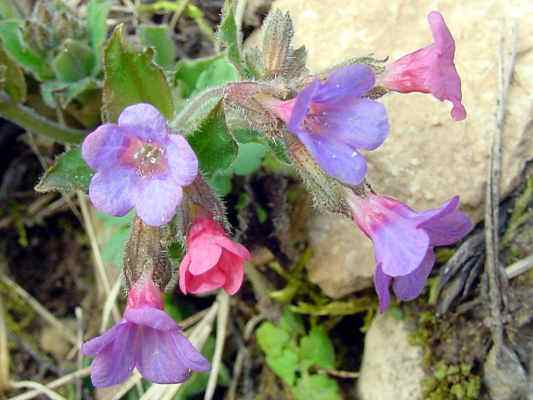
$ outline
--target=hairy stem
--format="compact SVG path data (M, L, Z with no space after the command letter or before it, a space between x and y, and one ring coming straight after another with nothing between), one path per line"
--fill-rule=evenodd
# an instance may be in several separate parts
M87 132L77 129L68 127L49 120L35 112L35 111L21 104L14 103L4 94L0 94L0 116L7 119L23 128L33 132L50 138L60 142L74 144L81 143Z

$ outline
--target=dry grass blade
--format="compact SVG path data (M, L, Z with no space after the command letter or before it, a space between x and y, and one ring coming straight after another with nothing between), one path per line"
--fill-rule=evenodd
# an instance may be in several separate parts
M57 388L62 386L76 379L83 378L90 374L90 368L86 368L66 375L58 379L53 381L46 385L46 388L51 389ZM29 400L43 393L42 387L37 388L39 389L35 389L14 397L13 397L8 400Z
M496 128L493 132L489 162L488 181L486 193L485 226L486 256L486 263L485 268L488 278L490 308L492 320L492 336L496 346L501 346L503 342L503 329L502 314L505 303L502 291L506 287L507 279L499 262L499 240L498 236L501 164L501 152L502 134L504 126L507 97L516 59L516 23L512 31L512 49L508 63L505 62L504 39L502 34L499 52L499 83L498 104L496 114Z
M100 328L100 332L103 333L107 329L113 308L116 306L116 301L120 293L121 284L122 282L119 277L114 284L104 304L102 312L102 319Z
M10 387L17 389L29 388L38 391L38 394L44 394L53 400L66 400L66 398L60 395L46 386L37 382L31 381L20 381L18 382L12 382Z
M222 362L222 358L227 329L227 325L230 306L229 295L224 291L220 290L217 300L219 304L217 320L217 332L214 355L213 356L212 365L207 386L204 397L204 400L211 400L215 391L219 373Z
M4 318L4 311L3 306L2 299L0 296L0 394L7 390L9 386L9 368L10 364L9 351L7 337L7 331Z
M505 270L508 278L511 279L521 274L526 272L532 268L533 268L533 254L512 264L508 266Z
M58 333L74 345L77 345L77 337L76 333L62 323L51 313L26 291L15 282L4 275L0 275L0 280L5 284L24 300L29 305L46 321L57 329Z

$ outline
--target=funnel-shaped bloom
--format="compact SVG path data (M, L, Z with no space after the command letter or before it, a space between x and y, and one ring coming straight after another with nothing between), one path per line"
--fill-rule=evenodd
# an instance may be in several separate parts
M82 145L82 157L96 173L91 180L89 195L94 206L101 211L116 216L125 215L131 208L135 207L137 214L147 225L158 226L169 223L182 199L182 187L190 184L197 175L198 163L196 156L183 136L170 133L165 118L150 104L137 104L128 107L119 115L118 124L104 124L87 136Z
M203 217L195 220L187 236L187 250L179 268L180 279L179 284L181 290L184 294L191 293L196 294L208 292L221 287L230 295L236 294L242 283L244 275L244 261L251 259L249 251L243 246L228 238L223 228L212 219Z
M317 79L303 89L293 100L272 102L267 105L276 115L287 123L288 130L299 138L317 162L327 174L347 184L354 185L361 183L366 173L367 167L365 158L359 153L359 149L374 150L383 143L389 133L389 126L386 111L383 105L364 96L374 87L375 75L370 67L360 64L355 64L335 69L324 83Z
M389 288L392 282L393 290L399 300L412 300L420 294L430 273L435 260L433 247L453 244L462 238L471 230L472 226L470 219L463 213L458 210L459 198L454 197L437 209L420 212L416 212L404 204L392 198L369 194L365 197L359 197L350 191L346 197L351 207L353 219L361 230L373 241L375 258L377 264L374 276L375 287L380 301L380 310L383 311L388 307L390 300Z
M192 371L208 371L210 367L209 363L193 346L183 334L181 330L171 317L163 311L163 302L161 293L149 278L142 278L130 291L128 295L128 304L123 319L107 332L85 343L82 347L82 354L96 357L91 366L91 379L94 386L99 387L105 387L118 384L126 380L136 366L143 377L153 382L162 384L183 382L189 377Z
M428 16L428 20L432 32L434 43L404 56L390 64L386 69L382 82L385 87L391 90L406 93L414 92L431 93L436 98L442 101L447 100L453 104L451 115L454 120L459 121L466 117L466 111L462 103L461 81L454 64L455 42L441 14L433 10Z

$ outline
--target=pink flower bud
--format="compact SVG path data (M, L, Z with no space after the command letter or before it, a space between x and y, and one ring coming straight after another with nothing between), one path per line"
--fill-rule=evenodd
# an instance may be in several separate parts
M466 111L462 103L461 81L454 64L455 42L440 12L433 11L428 16L428 21L433 35L434 43L404 56L387 66L386 70L381 82L387 89L403 93L417 92L430 93L440 101L449 100L453 105L451 115L454 120L459 121L466 118Z
M245 260L250 260L251 256L248 250L243 246L230 240L221 226L211 218L200 217L193 222L187 238L187 251L180 265L180 279L179 283L181 291L185 294L190 293L196 294L208 292L221 287L230 295L236 294L242 283L244 275L243 265Z

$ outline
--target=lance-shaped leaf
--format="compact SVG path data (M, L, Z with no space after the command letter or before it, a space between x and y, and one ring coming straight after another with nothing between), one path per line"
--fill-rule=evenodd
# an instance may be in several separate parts
M107 36L107 28L106 24L107 16L111 6L111 2L104 0L91 0L87 7L87 27L91 45L99 59L100 50Z
M68 82L76 82L90 75L95 67L96 63L96 58L91 48L78 41L67 39L64 43L63 47L59 54L55 57L51 64L56 76L59 81Z
M226 47L228 58L234 65L241 74L246 75L246 74L243 68L242 47L242 34L235 17L235 1L231 0L226 0L224 4L222 20L219 26L218 35L218 40L222 47Z
M25 100L27 92L26 84L23 72L19 66L9 58L4 50L0 47L0 59L1 77L0 81L1 87L10 97L13 102L21 102Z
M200 164L200 168L208 179L217 171L228 168L233 162L237 155L238 147L227 126L221 101L209 114L197 131L188 138L190 144L197 156Z
M34 74L36 78L42 81L53 78L54 74L44 58L42 57L25 44L21 28L21 20L5 20L0 22L0 37L2 40L4 49L10 58L20 65L24 69Z
M44 82L41 86L41 95L45 103L52 108L56 107L58 102L61 107L65 108L76 98L82 95L99 89L99 84L93 77L88 77L76 82L68 82L52 81Z
M164 25L141 25L139 28L140 39L142 44L147 47L153 47L155 50L155 62L164 69L170 69L173 67L176 56L176 48L174 42L171 37L168 27Z
M35 188L36 191L41 192L57 191L64 192L70 192L76 190L87 191L93 173L81 156L81 150L78 146L62 154L55 160L54 165L47 170Z
M103 93L103 113L106 121L115 122L124 108L130 105L140 103L148 103L154 106L168 119L172 119L174 108L171 90L163 72L153 61L153 49L148 49L142 53L130 49L123 37L123 26L119 25L113 33L111 38L104 51L104 71L105 75Z

